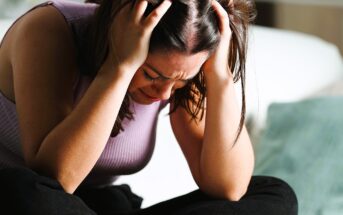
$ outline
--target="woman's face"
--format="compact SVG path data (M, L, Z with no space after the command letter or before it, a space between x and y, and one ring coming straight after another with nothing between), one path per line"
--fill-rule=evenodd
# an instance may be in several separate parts
M181 88L186 85L187 81L193 78L200 71L201 67L208 57L208 52L202 52L192 55L187 55L173 52L171 53L157 53L149 54L145 62L138 70L135 74L130 84L128 91L134 101L143 104L150 104L157 101L169 99L176 89Z

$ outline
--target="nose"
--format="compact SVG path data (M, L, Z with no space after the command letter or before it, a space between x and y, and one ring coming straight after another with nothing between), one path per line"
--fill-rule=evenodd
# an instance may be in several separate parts
M171 95L173 92L174 81L172 80L168 80L166 81L162 81L164 82L158 85L154 85L154 89L156 92L156 93L161 100L165 100L169 99Z

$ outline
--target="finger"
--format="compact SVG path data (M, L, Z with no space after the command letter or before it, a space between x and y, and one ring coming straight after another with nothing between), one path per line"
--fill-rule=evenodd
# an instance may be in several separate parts
M228 31L230 22L228 14L226 11L217 0L212 0L212 6L217 15L219 19L219 26L221 33L226 33Z
M139 23L141 21L145 11L148 5L148 2L145 0L137 0L136 2L133 10L134 16L133 18L136 23Z
M160 20L170 7L172 5L172 1L170 0L164 0L158 7L151 12L145 20L144 23L145 27L151 30L157 25Z

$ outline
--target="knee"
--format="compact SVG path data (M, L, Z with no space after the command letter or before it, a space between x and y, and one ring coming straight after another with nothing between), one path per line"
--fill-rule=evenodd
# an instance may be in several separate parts
M35 173L29 169L23 168L8 168L0 170L0 174L1 198L5 198L8 203L12 200L15 200L19 198L22 193L29 193L29 189L30 190L34 187L35 181Z
M17 199L21 197L25 197L24 193L32 197L34 196L41 197L40 193L45 191L48 189L53 189L60 190L62 189L59 183L51 178L45 177L40 175L28 168L21 167L17 168L8 168L0 170L0 183L1 197L4 197L9 200L12 199Z
M1 189L0 195L1 207L6 209L12 211L15 209L17 204L20 204L21 199L23 199L22 194L27 192L30 185L30 180L28 179L32 178L30 171L30 170L23 168L6 168L0 170L0 191Z
M293 189L288 183L278 178L273 177L269 177L269 179L272 183L273 186L279 191L279 195L284 201L288 205L293 205L296 209L298 206L298 202L295 191Z
M278 178L267 176L254 176L252 181L252 185L255 186L257 190L264 194L268 195L264 196L272 202L276 203L279 207L284 209L284 214L290 215L294 215L298 214L298 202L295 191L292 188L288 183Z
M33 171L27 168L8 168L0 170L0 204L3 206L1 207L13 212L13 214L39 214L41 213L36 213L36 209L40 206L35 205L35 203L43 202L46 197L46 192L48 189L56 187L57 188L58 184L54 182L54 180L39 175Z
M16 190L21 190L26 186L31 183L35 182L37 177L37 174L31 170L26 168L22 168L20 167L18 168L8 168L0 170L0 183L2 187L2 190L7 190L12 191L11 193Z
M18 167L20 168L9 168L1 169L0 172L0 183L2 187L2 189L10 189L11 186L16 185L22 185L22 182L27 180L26 179L32 174L29 169Z
M6 190L10 193L15 193L15 191L19 191L23 192L25 190L32 190L39 189L43 187L49 187L53 189L61 189L61 187L59 183L55 180L38 174L32 170L28 168L20 167L16 168L7 168L0 170L0 182L1 190Z

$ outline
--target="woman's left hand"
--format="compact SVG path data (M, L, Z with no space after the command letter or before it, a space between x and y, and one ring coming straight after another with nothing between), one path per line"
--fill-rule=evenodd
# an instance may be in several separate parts
M217 0L212 0L212 6L218 17L219 22L220 40L219 44L217 48L205 62L202 68L204 72L205 78L213 75L217 78L226 80L232 78L232 74L228 65L229 49L230 42L232 33L230 28L230 24L229 15Z

